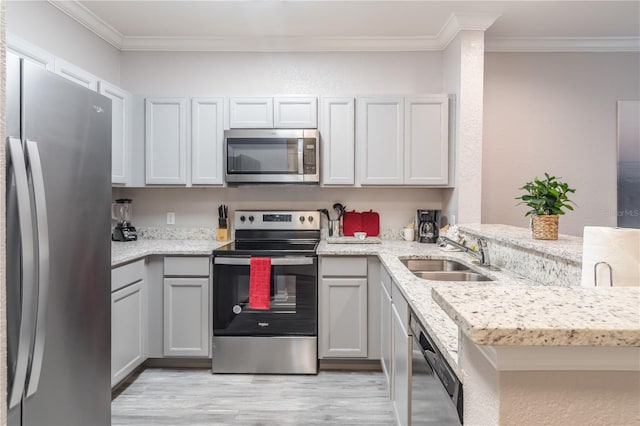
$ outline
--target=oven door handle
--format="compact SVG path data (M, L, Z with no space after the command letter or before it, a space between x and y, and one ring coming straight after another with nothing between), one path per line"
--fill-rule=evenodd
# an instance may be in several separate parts
M311 257L285 257L281 258L271 258L271 266L279 266L308 265L313 264L315 258ZM221 265L225 265L250 266L250 258L222 257L214 257L214 264Z

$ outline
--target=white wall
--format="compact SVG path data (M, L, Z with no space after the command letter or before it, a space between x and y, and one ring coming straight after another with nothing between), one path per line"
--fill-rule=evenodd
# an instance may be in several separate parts
M337 215L332 209L334 202L340 202L347 206L348 210L365 211L372 209L380 214L381 229L400 229L415 219L417 209L441 209L441 189L409 189L328 188L301 186L265 187L207 188L114 188L113 193L114 198L133 198L133 222L135 226L166 226L166 212L176 212L176 227L217 227L217 207L223 203L229 205L230 212L242 209L310 209L327 208L332 218Z
M3 148L0 152L0 387L3 397L0 403L0 424L6 424L6 400L7 378L6 363L7 359L6 336L6 263L6 238L5 192L6 188L5 175L5 151ZM5 137L4 108L5 110L5 71L6 73L5 58L6 49L5 40L5 3L0 1L0 139L4 141Z
M223 95L300 94L335 95L436 93L442 92L441 52L381 52L271 53L154 52L122 52L121 86L131 92L141 94L174 95Z
M518 188L535 176L541 176L546 172L560 176L577 190L574 199L579 207L560 218L560 233L581 235L584 225L616 226L616 163L617 159L616 116L616 101L640 99L640 53L487 53L485 63L485 76L482 222L528 226L528 220L524 216L527 206L517 205Z
M120 52L111 45L91 32L46 1L6 1L6 27L7 31L97 76L114 84L118 85L120 81Z

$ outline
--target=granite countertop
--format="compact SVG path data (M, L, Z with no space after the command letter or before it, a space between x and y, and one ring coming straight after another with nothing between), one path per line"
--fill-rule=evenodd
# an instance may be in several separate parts
M111 265L114 267L150 255L211 255L212 250L230 243L230 241L225 242L212 240L184 240L162 239L138 239L140 240L129 242L112 242L111 257Z
M432 289L452 282L431 281L418 278L404 266L401 260L412 258L438 258L455 260L465 264L471 268L479 271L496 281L490 282L477 282L473 284L479 286L499 283L503 285L533 285L537 283L499 271L494 271L478 267L470 262L475 259L470 254L443 251L434 244L424 244L413 242L383 240L381 244L329 244L325 241L321 242L318 248L318 255L347 255L366 256L377 255L389 272L420 322L431 336L459 378L463 378L458 363L458 326L434 301L431 294Z
M444 251L433 244L398 241L384 241L380 244L328 244L323 240L318 249L318 255L377 255L391 275L421 323L432 336L439 348L458 375L462 377L458 362L458 327L480 345L545 345L640 346L640 288L593 288L542 285L507 271L495 271L472 264L473 256L464 253ZM401 262L402 258L437 258L459 261L494 280L486 282L450 282L424 280L414 276Z
M618 287L610 288L551 286L542 287L522 286L509 287L492 285L478 286L468 284L452 285L448 284L432 289L433 298L475 343L482 345L582 346L640 346L640 287Z
M582 262L582 256L583 238L559 233L558 240L543 240L533 239L531 231L527 228L498 224L465 224L459 226L460 233L469 233L482 236L490 239L537 251L541 253L558 257L573 262Z

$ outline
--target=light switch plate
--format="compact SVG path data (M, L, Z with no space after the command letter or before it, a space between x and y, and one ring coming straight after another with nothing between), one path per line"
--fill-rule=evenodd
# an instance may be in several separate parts
M173 212L167 212L167 224L170 225L174 225L175 223L175 213Z

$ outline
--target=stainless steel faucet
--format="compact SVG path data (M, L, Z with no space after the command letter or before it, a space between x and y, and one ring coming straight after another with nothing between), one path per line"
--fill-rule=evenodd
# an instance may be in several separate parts
M482 238L477 238L477 244L478 248L477 251L472 249L449 238L441 235L438 239L438 246L445 246L446 244L450 244L472 255L477 258L480 265L485 266L489 266L490 264L488 248L486 240Z

